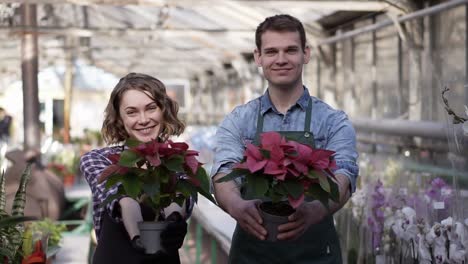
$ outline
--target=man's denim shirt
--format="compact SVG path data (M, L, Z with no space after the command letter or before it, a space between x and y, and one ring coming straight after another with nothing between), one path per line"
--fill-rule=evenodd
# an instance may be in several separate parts
M309 95L308 89L304 87L304 93L292 107L284 115L277 111L271 101L267 90L264 95L245 104L237 107L228 115L225 118L216 132L215 158L211 173L212 177L218 173L229 173L234 163L239 162L243 157L246 143L253 142L255 135L258 116L258 110L261 102L261 113L264 117L264 125L263 132L272 131L303 131L308 101L309 96L313 102L312 111L311 130L314 136L316 148L321 148L336 151L334 156L337 166L334 174L344 174L349 178L351 185L351 192L355 191L358 174L359 170L357 164L358 154L356 150L356 140L355 131L351 123L344 112L333 109L328 105L319 99ZM237 185L241 182L237 180Z

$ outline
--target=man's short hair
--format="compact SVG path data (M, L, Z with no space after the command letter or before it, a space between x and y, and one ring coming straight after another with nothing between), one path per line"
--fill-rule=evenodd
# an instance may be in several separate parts
M261 53L261 46L262 42L261 37L266 31L289 32L298 32L300 37L301 45L302 49L305 50L306 37L304 28L302 23L296 18L290 15L283 14L268 17L261 23L259 25L256 30L255 36L255 40L258 51Z

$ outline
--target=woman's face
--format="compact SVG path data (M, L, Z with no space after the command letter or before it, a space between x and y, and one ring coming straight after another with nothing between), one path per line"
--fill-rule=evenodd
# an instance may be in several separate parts
M123 95L121 101L119 111L124 127L130 138L136 139L142 142L147 142L158 137L161 128L162 118L162 112L154 100L150 97L150 93L137 90L127 90Z

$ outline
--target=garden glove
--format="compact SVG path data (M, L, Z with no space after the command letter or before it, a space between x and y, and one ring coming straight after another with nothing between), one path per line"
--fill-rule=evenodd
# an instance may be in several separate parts
M178 212L174 212L165 219L168 221L172 221L161 233L160 237L161 239L161 243L168 253L176 251L182 246L185 236L187 232L187 223Z

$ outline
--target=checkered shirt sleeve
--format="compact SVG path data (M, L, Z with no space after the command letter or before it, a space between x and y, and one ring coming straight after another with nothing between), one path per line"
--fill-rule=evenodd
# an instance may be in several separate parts
M99 184L98 182L98 178L104 169L113 163L106 157L111 154L118 153L123 149L120 145L116 147L106 147L101 149L93 150L83 155L80 160L80 169L89 185L92 193L93 209L93 221L97 239L99 240L103 214L108 213L113 220L117 222L121 221L119 214L114 214L115 205L123 196L113 200L104 207L100 205L110 196L116 194L121 183L118 183L107 190L105 187L105 181Z

